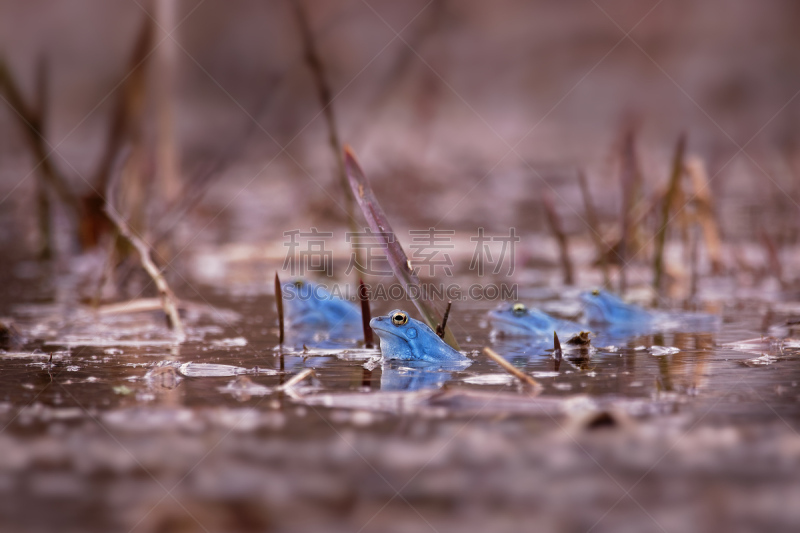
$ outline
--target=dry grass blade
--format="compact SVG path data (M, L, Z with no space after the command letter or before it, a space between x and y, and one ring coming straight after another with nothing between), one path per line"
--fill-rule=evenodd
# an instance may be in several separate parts
M296 374L283 384L278 387L279 391L285 392L291 396L297 396L297 393L293 390L295 386L307 378L313 376L313 369L305 369L300 372Z
M610 279L607 254L607 247L600 233L600 229L597 214L592 199L584 171L579 171L578 176L578 180L583 199L586 219L589 226L590 233L597 251L599 263L603 277L603 282L606 289L610 289Z
M372 348L374 345L373 331L370 325L371 315L370 305L368 292L364 283L363 280L359 280L359 290L358 292L361 305L362 325L364 334L365 348Z
M694 191L697 214L702 229L705 246L711 265L712 272L716 274L723 272L722 247L720 233L714 214L713 199L709 184L709 178L702 160L696 157L688 157L686 163L686 171L690 179Z
M282 288L278 273L276 271L274 281L275 295L279 324L279 342L282 346L284 342L285 336L285 329Z
M638 198L641 181L641 175L639 171L635 147L635 133L632 127L626 130L621 147L621 159L620 157L622 200L620 226L620 241L618 249L618 254L620 263L619 276L619 293L624 294L626 287L626 265L635 225L633 223L633 211Z
M551 194L546 190L542 192L542 201L550 228L558 244L563 274L563 281L565 285L574 285L574 272L569 253L569 245L567 237L563 230L560 219L555 207Z
M664 262L663 258L666 239L667 227L669 222L673 204L680 185L680 179L683 174L683 161L686 144L686 136L683 132L679 137L676 145L668 187L662 203L661 216L655 239L655 245L653 271L654 305L657 305L661 293Z
M395 239L390 241L388 236L393 235L393 231L384 212L376 199L367 179L349 147L345 147L345 166L350 185L358 203L372 231L383 240L386 250L387 259L397 279L403 286L407 295L419 295L423 293L420 289L420 281L412 269L411 264L399 242ZM432 302L419 297L411 298L418 310L427 324L434 330L439 322L439 313ZM450 328L445 333L443 340L458 351L458 344Z
M484 353L504 369L504 370L524 383L535 388L541 388L541 385L530 376L524 373L515 367L505 359L490 348L486 347L483 350Z
M127 151L121 154L113 178L109 180L106 192L106 199L105 212L120 233L136 250L140 258L141 265L151 278L157 287L163 308L168 318L169 325L173 331L178 342L183 342L186 337L182 322L179 313L176 299L163 274L152 260L150 247L139 236L134 234L127 223L114 206L116 182L127 159L128 155Z

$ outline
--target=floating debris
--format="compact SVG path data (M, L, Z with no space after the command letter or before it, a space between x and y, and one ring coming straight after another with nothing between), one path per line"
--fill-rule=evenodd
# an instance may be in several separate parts
M212 346L217 347L242 347L247 346L248 342L244 337L238 337L234 338L229 338L214 340L211 343Z
M254 382L248 376L240 375L233 380L229 382L224 386L218 388L219 391L225 393L233 395L238 401L246 401L255 396L265 396L273 393L275 389Z
M573 345L583 346L591 344L590 332L586 331L582 331L573 336L565 342L566 344Z
M511 384L514 380L514 376L507 374L484 374L484 375L468 377L463 380L466 383L477 385L504 385Z
M663 356L678 354L681 350L676 347L652 346L649 351L651 355L656 356Z
M742 364L749 367L758 367L770 365L781 360L781 358L765 354L761 356L743 361L742 360Z
M179 366L179 372L186 377L227 377L245 374L255 374L278 375L279 371L271 369L256 367L252 369L231 365L208 363L199 363L187 362Z

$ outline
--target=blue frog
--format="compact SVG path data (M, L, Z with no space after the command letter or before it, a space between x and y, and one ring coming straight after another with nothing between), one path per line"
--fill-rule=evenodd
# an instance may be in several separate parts
M290 337L299 343L319 345L329 340L359 339L362 335L361 313L355 304L331 294L323 285L301 280L282 284L282 295L287 329Z
M424 323L412 318L405 312L401 310L394 310L386 316L379 316L372 319L370 325L380 339L380 347L384 358L432 363L468 362L468 358L451 347L438 337L434 331Z
M564 338L577 334L583 329L581 325L572 321L559 319L537 309L532 309L519 302L512 304L508 302L504 302L488 313L492 329L496 332L507 336L536 337L552 340L554 331Z
M612 326L638 327L651 325L656 320L656 315L641 307L624 302L620 298L605 291L594 290L581 294L581 299L585 305L585 318L591 324L598 324Z

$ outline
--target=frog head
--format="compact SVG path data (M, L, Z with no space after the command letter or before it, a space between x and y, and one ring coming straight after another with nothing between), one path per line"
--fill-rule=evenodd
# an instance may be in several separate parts
M596 289L590 292L581 293L581 299L585 305L585 314L588 322L602 324L625 325L639 324L650 321L652 317L651 313L641 307L626 303L616 296L608 292Z
M518 336L537 336L552 335L558 321L545 313L536 309L531 309L519 302L514 303L504 302L488 313L493 330L507 335Z
M288 325L293 328L342 328L349 327L360 328L360 313L355 305L330 293L323 285L301 280L294 281L282 284L282 295L284 303L285 314Z
M465 361L469 359L448 345L427 325L409 316L404 310L394 310L387 315L375 317L370 321L370 325L380 339L380 347L384 358L433 363Z

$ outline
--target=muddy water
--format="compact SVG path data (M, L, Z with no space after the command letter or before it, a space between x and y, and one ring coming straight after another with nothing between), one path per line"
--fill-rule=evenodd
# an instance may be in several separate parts
M4 531L457 531L538 529L572 531L711 531L794 530L800 515L794 503L800 495L800 410L800 346L785 325L797 308L789 301L767 307L762 301L712 302L724 317L719 330L639 335L588 348L565 346L564 360L556 362L550 344L491 337L484 316L493 303L461 303L451 325L474 362L466 369L424 370L377 361L378 352L353 343L340 349L278 346L274 301L271 295L238 297L207 290L186 313L190 341L174 346L159 311L97 314L38 302L9 309L22 340L6 348L0 360L0 509ZM540 382L538 390L524 389L478 351L489 345ZM534 304L570 310L569 303L550 296ZM522 294L537 294L536 287L522 287Z

